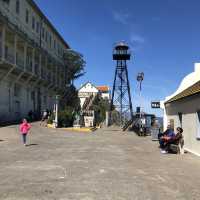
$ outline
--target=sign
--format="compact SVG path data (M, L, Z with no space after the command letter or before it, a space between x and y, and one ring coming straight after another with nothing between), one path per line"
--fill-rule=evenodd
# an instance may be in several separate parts
M151 102L151 108L160 108L160 102Z

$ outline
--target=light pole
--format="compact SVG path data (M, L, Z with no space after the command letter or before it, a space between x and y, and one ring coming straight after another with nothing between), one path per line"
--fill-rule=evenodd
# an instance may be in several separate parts
M59 97L61 96L57 95L56 95L55 99L56 103L55 102L54 108L55 118L53 122L53 127L56 128L58 127L58 111Z
M142 103L142 98L141 94L142 90L142 82L144 79L144 74L145 73L141 72L140 73L139 72L137 76L137 80L139 83L139 92L140 106L140 112L139 116L140 120L140 128L141 130L141 125L142 125L141 121L142 115L141 117Z
M59 100L63 98L64 98L65 94L61 97L60 95L56 95L55 98L54 111L55 115L55 119L53 121L53 127L56 128L58 127L58 114ZM65 85L66 89L70 87L71 85L71 83L69 83Z

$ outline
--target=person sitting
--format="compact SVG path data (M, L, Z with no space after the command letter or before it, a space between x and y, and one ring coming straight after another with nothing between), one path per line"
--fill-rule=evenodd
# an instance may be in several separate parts
M158 136L159 138L158 137L159 140L160 148L163 149L165 148L165 145L167 141L168 141L175 136L175 134L172 128L171 129L171 125L169 125L168 124L167 129L166 131L162 133L163 134Z
M168 153L170 150L170 145L172 144L179 145L180 142L183 138L183 134L182 136L183 130L181 127L177 127L176 132L177 132L175 136L174 136L170 139L167 141L166 140L165 147L162 153ZM183 145L182 143L181 145Z

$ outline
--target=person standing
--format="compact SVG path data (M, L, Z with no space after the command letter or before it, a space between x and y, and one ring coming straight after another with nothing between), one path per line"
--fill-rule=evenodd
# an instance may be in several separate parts
M20 133L21 133L24 146L28 145L26 144L27 136L28 133L31 128L31 126L27 121L26 119L23 119L22 123L20 125Z
M47 123L48 115L48 110L46 110L48 109L44 110L40 124L40 126L44 124L44 122L46 127Z

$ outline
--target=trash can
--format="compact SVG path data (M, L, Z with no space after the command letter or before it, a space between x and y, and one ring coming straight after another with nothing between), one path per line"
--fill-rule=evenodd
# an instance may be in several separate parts
M157 141L158 139L158 135L160 131L159 132L160 129L156 127L152 127L151 130L152 141Z

